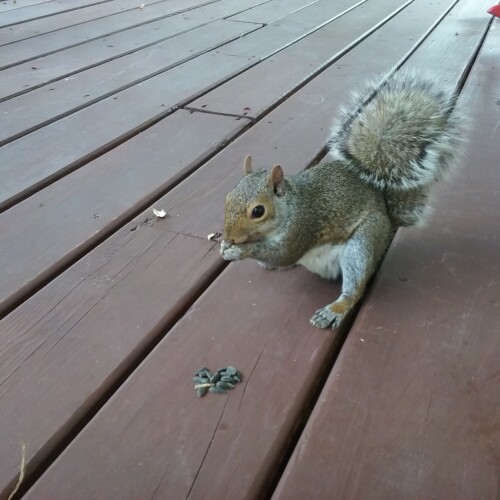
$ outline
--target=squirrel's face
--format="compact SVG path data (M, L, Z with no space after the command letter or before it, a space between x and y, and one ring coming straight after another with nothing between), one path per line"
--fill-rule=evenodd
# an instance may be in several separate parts
M265 171L252 172L250 163L251 159L246 157L244 170L245 176L234 190L227 195L225 207L224 240L231 244L242 244L261 240L273 235L279 225L276 215L276 198L283 194L283 172L280 166L275 166L269 173Z

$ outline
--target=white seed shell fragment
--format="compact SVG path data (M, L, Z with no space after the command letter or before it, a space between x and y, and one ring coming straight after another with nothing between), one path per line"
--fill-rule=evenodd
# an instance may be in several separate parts
M216 233L210 233L207 237L208 240L212 240L216 235Z
M166 216L166 212L163 210L158 210L154 208L153 209L153 213L156 217L160 218L164 218Z

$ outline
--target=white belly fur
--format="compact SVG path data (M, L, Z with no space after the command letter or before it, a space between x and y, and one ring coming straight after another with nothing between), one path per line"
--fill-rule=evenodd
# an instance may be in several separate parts
M340 260L345 248L345 245L340 245L326 244L310 250L304 254L298 263L314 273L318 274L322 277L328 279L336 279L340 274Z

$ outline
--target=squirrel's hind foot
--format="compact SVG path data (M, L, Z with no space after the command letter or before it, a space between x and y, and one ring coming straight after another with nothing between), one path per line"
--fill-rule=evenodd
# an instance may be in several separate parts
M329 305L317 310L310 320L311 324L319 328L325 329L331 326L333 330L338 327L342 321L344 315L340 313L332 312Z

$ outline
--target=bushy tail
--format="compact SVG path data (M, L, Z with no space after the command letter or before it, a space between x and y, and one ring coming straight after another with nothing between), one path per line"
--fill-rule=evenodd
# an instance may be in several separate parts
M456 101L451 91L442 88L436 84L417 76L415 72L393 75L374 91L365 93L363 97L355 96L354 105L349 112L343 111L340 124L333 133L330 143L330 153L334 158L343 160L347 168L354 171L364 180L385 192L391 214L399 225L411 225L417 223L425 211L429 187L449 170L459 154L461 143L461 120L455 108Z
M342 113L342 120L338 130L334 131L330 142L331 154L348 161L350 167L358 173L361 178L381 189L389 188L405 190L427 186L440 179L454 161L460 148L460 119L454 111L455 103L452 93L427 80L421 79L413 73L400 74L396 73L367 98L368 93L361 97L355 96L355 102L350 111Z

